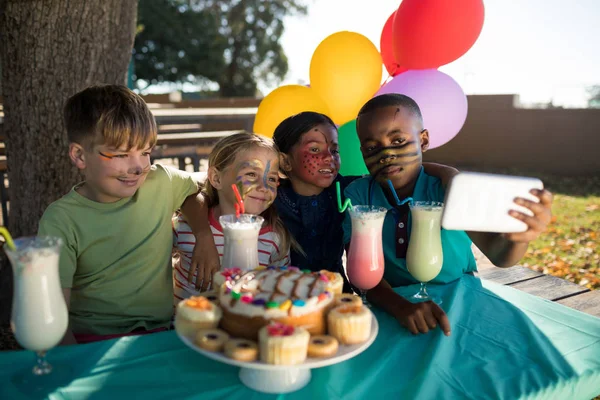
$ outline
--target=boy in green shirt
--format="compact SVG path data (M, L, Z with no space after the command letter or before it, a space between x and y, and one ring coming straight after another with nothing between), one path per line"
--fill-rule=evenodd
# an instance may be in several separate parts
M144 101L124 86L107 85L87 88L71 97L67 102L64 111L66 127L70 143L69 156L74 165L84 174L85 180L47 208L40 221L39 234L60 237L63 241L59 266L61 284L69 310L69 329L62 343L87 342L125 335L168 329L172 314L172 280L171 259L172 237L171 219L174 211L181 207L187 197L194 198L199 187L190 174L160 165L151 166L150 153L157 140L157 130L154 118Z

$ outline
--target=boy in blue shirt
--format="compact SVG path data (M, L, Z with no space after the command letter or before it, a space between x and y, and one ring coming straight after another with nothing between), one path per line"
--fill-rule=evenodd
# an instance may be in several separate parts
M444 201L445 192L439 179L425 173L422 166L422 153L428 149L429 135L424 126L419 106L411 98L398 94L387 94L373 98L362 107L357 117L357 131L364 159L371 176L354 181L345 189L345 195L356 205L371 205L384 207L388 210L383 229L383 243L385 262L384 278L377 286L368 292L369 299L394 317L414 334L425 333L439 325L446 335L450 335L450 323L444 311L434 302L412 303L394 292L392 287L418 283L407 270L405 261L410 229L410 216L408 203L399 206L396 197L401 201L409 197L416 201ZM472 240L497 267L509 267L518 262L526 252L529 242L537 238L551 220L552 195L547 190L531 190L540 200L539 204L519 197L515 202L531 210L533 217L513 210L510 214L528 225L527 232L508 234L441 230L444 261L441 273L431 282L438 283L448 283L476 270L476 264L471 249ZM344 223L344 243L349 243L351 235L350 219L348 215ZM392 184L396 193L391 192L388 181Z

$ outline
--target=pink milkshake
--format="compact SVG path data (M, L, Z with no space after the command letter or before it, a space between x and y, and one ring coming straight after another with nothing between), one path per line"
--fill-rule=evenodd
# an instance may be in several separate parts
M374 287L380 282L383 276L384 268L384 258L382 246L382 230L383 224L387 210L381 207L367 206L355 206L349 209L352 225L352 233L348 255L347 266L347 272L350 282L357 287L365 291Z

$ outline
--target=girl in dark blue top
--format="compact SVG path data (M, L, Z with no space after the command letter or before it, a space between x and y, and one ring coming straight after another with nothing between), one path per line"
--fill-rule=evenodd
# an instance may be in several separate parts
M342 269L343 241L342 223L344 215L338 212L335 182L340 181L342 190L357 177L344 178L338 174L340 163L337 128L329 117L315 112L303 112L285 119L276 129L273 138L281 153L280 169L285 175L285 179L281 182L275 204L280 217L298 244L300 248L291 250L291 264L300 268L315 271L323 269L344 274Z

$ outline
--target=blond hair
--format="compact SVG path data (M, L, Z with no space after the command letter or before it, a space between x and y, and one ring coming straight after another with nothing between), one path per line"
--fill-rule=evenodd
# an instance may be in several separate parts
M238 153L258 148L270 150L279 156L279 152L272 140L252 133L243 132L228 136L218 141L209 155L209 168L214 167L217 171L222 171L232 164ZM265 220L266 224L277 234L280 240L280 251L274 262L283 259L291 246L297 249L301 248L291 236L278 215L275 207L272 203L261 215ZM208 203L209 207L213 207L219 204L218 191L207 179L202 191Z
M127 150L134 148L140 149L155 146L157 139L157 126L153 115L142 98L123 85L100 85L89 87L79 92L68 99L64 108L64 118L69 141L89 148L95 145L107 145L117 149L124 145Z

